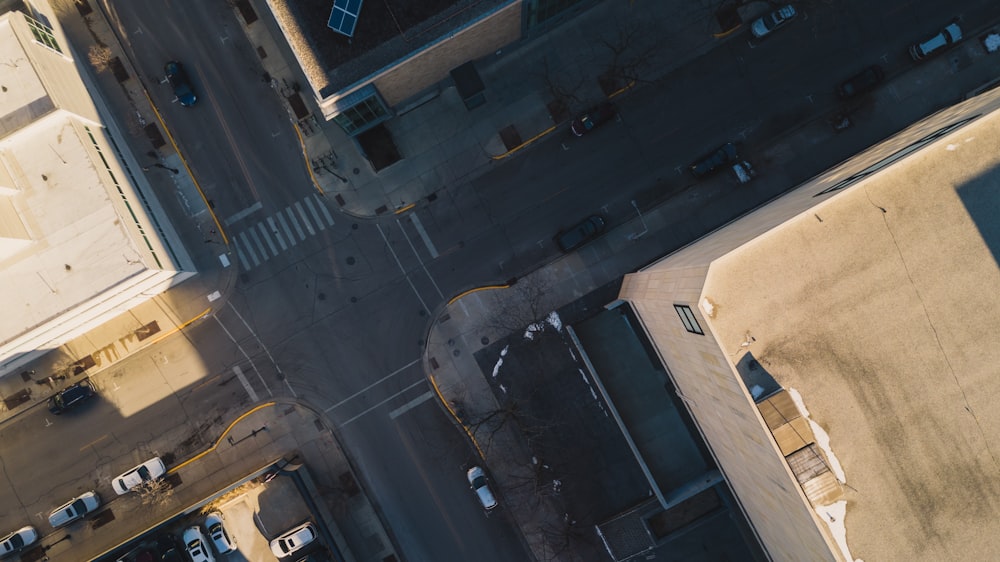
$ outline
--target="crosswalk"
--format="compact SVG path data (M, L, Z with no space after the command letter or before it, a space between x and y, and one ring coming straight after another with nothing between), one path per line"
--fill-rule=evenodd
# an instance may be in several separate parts
M232 241L238 255L241 268L248 271L275 257L318 233L335 224L333 217L318 195L313 195L296 202L282 210L264 218L256 223L232 236Z

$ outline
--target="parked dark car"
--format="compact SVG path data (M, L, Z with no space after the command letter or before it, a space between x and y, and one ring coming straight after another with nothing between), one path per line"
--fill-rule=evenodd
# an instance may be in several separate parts
M617 113L614 105L609 102L604 102L589 109L585 112L574 119L571 124L571 129L574 135L578 136L582 136L602 124L614 118Z
M604 218L599 215L592 215L568 229L561 231L556 235L555 240L560 249L565 252L569 252L580 247L589 241L598 236L603 232L606 226Z
M197 101L197 97L194 92L187 74L182 64L176 61L170 61L165 64L164 71L177 99L182 106L192 106Z
M49 411L55 415L59 415L91 397L95 394L94 389L88 378L81 381L62 390L50 398L48 402Z
M727 164L738 160L738 153L735 145L731 142L723 145L695 161L690 167L691 173L697 178L701 178L719 170Z
M882 68L876 65L867 68L841 83L837 88L836 92L838 97L842 99L847 99L861 95L869 92L876 88L884 79L884 74Z

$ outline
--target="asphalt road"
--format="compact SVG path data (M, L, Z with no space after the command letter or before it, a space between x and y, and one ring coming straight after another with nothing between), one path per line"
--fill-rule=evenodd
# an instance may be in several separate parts
M620 119L581 139L556 134L469 184L450 188L447 196L415 213L440 256L434 259L410 218L389 217L361 224L338 215L334 224L243 276L228 304L175 347L165 343L99 376L101 397L71 422L68 416L47 427L47 412L37 408L0 428L0 454L7 477L0 486L0 503L20 502L28 513L48 509L51 497L72 497L80 487L97 486L105 498L113 497L106 479L140 461L150 435L174 430L180 443L202 423L248 402L248 392L232 378L232 365L242 364L257 395L295 395L328 414L407 560L517 560L526 554L502 508L486 519L464 481L464 469L475 457L431 397L418 361L431 313L445 300L464 289L524 274L556 256L553 233L596 211L619 223L634 216L631 199L651 200L678 193L693 183L683 169L691 160L724 141L737 139L749 154L762 152L773 136L836 109L832 87L867 64L880 62L891 77L907 70L906 45L934 31L959 11L970 22L996 21L998 9L982 1L955 4L894 2L874 6L856 1L846 5L805 7L805 16L758 45L747 43L748 33L737 34L661 82L644 87L619 102ZM198 2L183 5L150 0L115 3L115 15L138 68L199 180L223 219L259 203L265 217L312 194L297 141L275 93L261 80L256 56L224 3ZM186 65L201 99L193 109L173 104L169 86L160 83L164 61L177 58ZM113 397L132 380L154 381L162 376L163 399L134 410ZM732 188L722 189L713 204L730 206L733 214L757 204ZM822 157L802 164L799 175L822 170ZM0 522L16 525L24 514L8 514ZM239 349L247 350L254 365L246 364ZM622 264L622 274L640 264Z

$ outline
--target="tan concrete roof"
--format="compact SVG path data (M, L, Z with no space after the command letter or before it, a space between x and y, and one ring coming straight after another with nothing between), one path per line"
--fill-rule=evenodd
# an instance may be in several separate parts
M1000 551L1000 356L1000 114L983 117L713 262L702 294L716 304L711 327L723 350L740 350L748 332L756 339L748 349L781 386L798 390L813 419L829 432L832 448L846 472L847 539L854 557L870 560L988 560Z

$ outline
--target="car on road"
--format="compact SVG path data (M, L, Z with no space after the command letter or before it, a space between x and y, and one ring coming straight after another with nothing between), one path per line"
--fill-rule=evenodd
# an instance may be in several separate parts
M717 148L711 152L703 156L690 165L690 172L697 178L701 178L709 175L719 170L725 165L738 160L738 155L735 143L729 142Z
M571 130L573 134L579 137L589 132L604 123L614 118L618 114L613 104L609 102L604 102L587 110L572 121L571 126Z
M271 541L270 542L270 548L275 557L280 559L290 555L298 551L312 542L317 536L315 527L311 522L307 522L284 533Z
M30 526L26 526L0 539L0 557L6 556L22 549L34 543L38 539L38 535L34 527Z
M56 528L66 525L95 511L101 504L99 496L93 491L89 491L71 500L65 504L57 508L51 512L48 519L51 525Z
M112 486L115 491L118 495L124 495L137 486L145 482L155 480L163 476L166 472L165 466L162 460L157 456L135 467L113 479Z
M494 509L498 503L490 487L484 471L480 466L473 466L467 470L467 479L471 487L475 492L481 506L488 512Z
M560 231L555 237L555 241L559 247L564 252L570 252L582 246L589 241L600 235L606 227L606 223L603 217L599 215L592 215L568 229Z
M794 7L790 5L785 5L753 21L750 26L753 37L760 39L765 37L784 26L798 15Z
M197 100L196 96L191 85L190 80L182 64L176 61L168 61L164 67L164 72L168 81L171 86L178 101L183 106L188 107L194 105Z
M884 79L884 74L882 68L877 65L872 65L838 85L836 92L837 96L841 99L849 99L869 92L876 88Z
M944 50L949 46L959 41L962 37L961 30L957 23L952 22L935 35L923 41L917 43L910 46L909 52L913 60L917 61L925 59Z
M67 387L48 399L48 405L49 411L55 415L59 415L91 397L95 394L94 388L89 379L84 379L77 383Z
M205 525L209 536L216 551L220 554L225 554L236 550L236 542L225 529L223 515L217 511L213 511L206 516Z
M182 539L185 545L186 551L193 562L215 562L214 556L199 526L193 526L188 528L183 532Z

